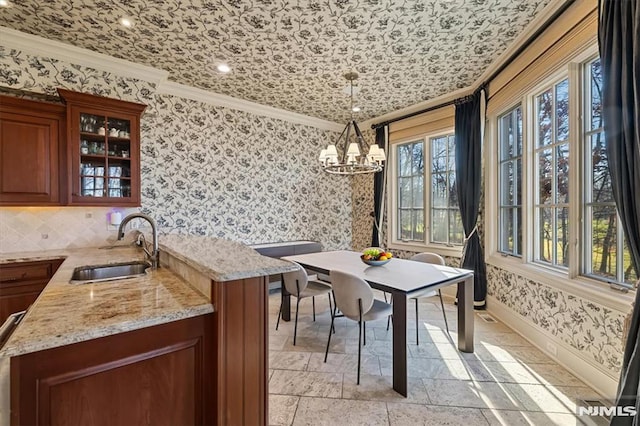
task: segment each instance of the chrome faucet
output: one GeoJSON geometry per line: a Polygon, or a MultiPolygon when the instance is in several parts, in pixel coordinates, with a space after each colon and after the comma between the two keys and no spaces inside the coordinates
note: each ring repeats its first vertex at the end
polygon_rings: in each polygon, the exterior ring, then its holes
{"type": "Polygon", "coordinates": [[[117,239],[121,241],[124,237],[124,230],[127,223],[136,218],[144,219],[151,225],[153,238],[153,248],[152,252],[149,252],[146,246],[146,241],[142,245],[143,249],[146,255],[150,260],[152,269],[156,269],[159,265],[159,258],[158,235],[157,226],[155,220],[146,214],[138,213],[134,213],[125,217],[122,221],[119,226],[117,239]]]}

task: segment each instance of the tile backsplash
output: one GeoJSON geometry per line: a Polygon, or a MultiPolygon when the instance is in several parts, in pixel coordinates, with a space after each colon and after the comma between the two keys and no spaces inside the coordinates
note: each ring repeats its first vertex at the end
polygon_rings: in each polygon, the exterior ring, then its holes
{"type": "Polygon", "coordinates": [[[116,211],[121,212],[123,217],[140,209],[134,208],[78,207],[2,207],[0,211],[0,253],[86,247],[98,247],[113,244],[116,240],[117,227],[108,224],[109,213],[116,211]]]}

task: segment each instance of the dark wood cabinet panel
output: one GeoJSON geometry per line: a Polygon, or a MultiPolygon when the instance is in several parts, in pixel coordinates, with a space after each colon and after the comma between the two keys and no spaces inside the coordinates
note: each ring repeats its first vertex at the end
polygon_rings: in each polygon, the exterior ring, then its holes
{"type": "Polygon", "coordinates": [[[268,286],[267,277],[254,278],[225,282],[212,282],[212,302],[216,309],[214,316],[217,341],[216,359],[217,405],[217,425],[267,425],[268,365],[267,296],[268,286]]]}
{"type": "Polygon", "coordinates": [[[60,171],[63,164],[64,137],[66,115],[64,106],[15,98],[0,96],[0,205],[55,205],[63,203],[60,188],[60,171]]]}
{"type": "Polygon", "coordinates": [[[213,377],[213,314],[209,314],[129,332],[11,358],[11,424],[54,425],[80,424],[90,426],[122,424],[185,425],[215,424],[215,383],[213,377]]]}
{"type": "Polygon", "coordinates": [[[0,323],[4,322],[10,314],[27,309],[37,298],[47,284],[62,262],[62,258],[44,261],[13,263],[0,265],[0,323]]]}

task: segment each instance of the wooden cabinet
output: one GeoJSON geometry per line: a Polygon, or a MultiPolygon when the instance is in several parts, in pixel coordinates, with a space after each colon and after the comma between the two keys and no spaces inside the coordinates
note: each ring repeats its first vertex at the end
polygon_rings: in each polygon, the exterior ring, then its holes
{"type": "Polygon", "coordinates": [[[212,353],[214,345],[211,314],[200,316],[11,358],[10,364],[11,384],[11,425],[82,425],[87,426],[110,425],[215,425],[215,383],[212,379],[212,353]]]}
{"type": "Polygon", "coordinates": [[[69,205],[87,205],[102,206],[106,205],[129,206],[140,206],[140,116],[146,107],[145,105],[105,98],[97,96],[57,89],[67,106],[67,135],[68,155],[67,160],[69,164],[67,185],[70,189],[69,205]]]}
{"type": "Polygon", "coordinates": [[[60,173],[65,167],[64,143],[66,112],[64,106],[4,96],[0,96],[0,205],[54,205],[61,204],[64,187],[61,187],[60,173]]]}
{"type": "Polygon", "coordinates": [[[12,263],[0,265],[0,324],[3,323],[10,314],[27,309],[37,298],[47,284],[62,262],[62,258],[44,261],[12,263]]]}

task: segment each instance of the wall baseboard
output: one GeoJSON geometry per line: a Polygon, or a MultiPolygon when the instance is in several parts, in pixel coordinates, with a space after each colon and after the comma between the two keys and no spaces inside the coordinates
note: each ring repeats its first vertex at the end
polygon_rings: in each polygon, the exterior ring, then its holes
{"type": "Polygon", "coordinates": [[[614,399],[616,394],[618,379],[613,377],[594,362],[585,358],[579,351],[526,320],[492,296],[487,296],[487,311],[532,344],[588,385],[606,399],[614,399]],[[556,354],[551,353],[546,348],[548,343],[552,343],[557,350],[556,354]]]}

